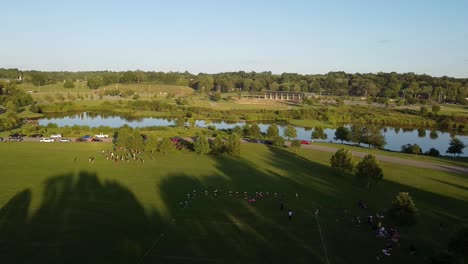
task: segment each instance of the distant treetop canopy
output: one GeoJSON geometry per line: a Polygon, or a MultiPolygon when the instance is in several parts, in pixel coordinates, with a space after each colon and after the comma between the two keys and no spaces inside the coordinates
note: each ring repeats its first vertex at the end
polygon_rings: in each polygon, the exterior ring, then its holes
{"type": "Polygon", "coordinates": [[[195,75],[188,72],[162,72],[128,71],[122,72],[104,71],[82,72],[56,72],[22,71],[15,69],[6,69],[0,68],[0,79],[31,82],[36,85],[43,85],[70,80],[79,80],[90,81],[92,88],[117,83],[143,83],[148,82],[175,85],[189,86],[197,90],[204,92],[216,91],[220,92],[237,91],[262,91],[266,90],[279,91],[313,92],[318,94],[327,95],[376,96],[392,98],[403,97],[408,101],[415,100],[429,100],[441,102],[467,103],[468,93],[468,78],[436,77],[411,73],[361,73],[330,72],[326,74],[304,74],[290,73],[274,74],[270,72],[228,72],[213,74],[206,74],[202,73],[195,75]]]}

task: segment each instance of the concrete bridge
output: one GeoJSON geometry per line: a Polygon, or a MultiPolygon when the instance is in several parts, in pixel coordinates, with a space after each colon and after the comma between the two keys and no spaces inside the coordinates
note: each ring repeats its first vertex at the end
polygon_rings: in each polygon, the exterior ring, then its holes
{"type": "Polygon", "coordinates": [[[311,97],[314,94],[301,92],[281,91],[263,91],[261,92],[256,92],[247,94],[247,95],[243,94],[242,97],[247,98],[267,99],[272,100],[276,100],[297,101],[301,101],[302,99],[311,97]]]}

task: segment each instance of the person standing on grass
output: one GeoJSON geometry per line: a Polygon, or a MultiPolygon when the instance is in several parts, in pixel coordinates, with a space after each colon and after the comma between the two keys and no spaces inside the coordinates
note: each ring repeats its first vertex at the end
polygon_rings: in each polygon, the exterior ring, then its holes
{"type": "Polygon", "coordinates": [[[293,211],[291,210],[288,211],[288,215],[290,222],[292,219],[293,211]]]}

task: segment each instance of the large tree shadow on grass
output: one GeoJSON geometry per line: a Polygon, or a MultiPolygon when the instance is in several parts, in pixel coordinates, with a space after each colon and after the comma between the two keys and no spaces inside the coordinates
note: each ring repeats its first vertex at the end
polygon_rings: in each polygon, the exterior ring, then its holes
{"type": "MultiPolygon", "coordinates": [[[[156,187],[166,205],[173,208],[172,214],[176,220],[163,239],[145,259],[145,263],[161,262],[200,263],[216,262],[233,263],[324,263],[321,241],[317,238],[319,234],[313,217],[317,207],[323,200],[330,199],[335,195],[326,181],[314,178],[305,179],[295,174],[299,169],[284,173],[277,168],[284,169],[284,165],[311,167],[327,168],[318,164],[299,160],[282,161],[274,164],[268,168],[259,168],[252,162],[242,158],[236,159],[226,155],[213,156],[216,162],[217,174],[201,178],[192,176],[188,173],[168,175],[163,182],[159,183],[156,187]],[[247,202],[243,197],[244,192],[248,192],[248,197],[255,197],[255,192],[263,192],[264,198],[254,203],[247,202]],[[289,221],[287,215],[289,209],[294,211],[293,221],[289,221]],[[190,202],[188,208],[181,207],[186,199],[190,202]],[[280,211],[281,197],[284,197],[283,203],[284,209],[280,211]],[[212,192],[219,189],[219,194],[216,198],[212,192]],[[295,193],[300,195],[300,199],[296,199],[295,193]],[[236,191],[240,197],[235,196],[236,191]]],[[[288,159],[290,155],[284,154],[284,158],[288,159]]]]}
{"type": "Polygon", "coordinates": [[[11,199],[0,211],[0,262],[7,263],[134,263],[150,245],[152,241],[161,231],[162,219],[157,215],[147,216],[144,209],[130,191],[116,182],[110,181],[100,181],[96,175],[80,171],[79,175],[68,174],[50,178],[45,183],[41,206],[28,218],[28,210],[31,200],[31,190],[24,190],[11,199]]]}
{"type": "MultiPolygon", "coordinates": [[[[169,175],[157,188],[166,205],[175,208],[186,199],[186,194],[196,190],[199,195],[191,199],[188,208],[172,209],[175,221],[160,244],[151,251],[144,263],[162,262],[197,263],[326,263],[318,230],[314,217],[315,209],[320,208],[320,219],[327,246],[327,251],[332,263],[375,263],[375,258],[386,244],[385,240],[376,238],[373,230],[364,224],[360,227],[356,226],[355,220],[358,215],[364,221],[365,217],[389,206],[397,193],[401,191],[410,192],[420,209],[420,221],[416,226],[402,228],[402,240],[400,248],[387,260],[396,263],[425,263],[427,257],[434,253],[435,248],[444,246],[450,235],[450,230],[440,231],[437,226],[443,221],[450,226],[457,226],[466,221],[466,213],[462,212],[466,202],[413,187],[385,180],[370,190],[364,189],[351,175],[341,175],[331,168],[281,149],[271,148],[267,168],[260,168],[248,160],[242,158],[236,159],[223,155],[214,157],[219,173],[203,178],[193,177],[190,173],[169,175]],[[285,211],[279,211],[279,200],[271,199],[250,204],[244,200],[228,196],[228,190],[252,193],[256,191],[285,193],[285,211]],[[410,243],[416,243],[420,255],[413,257],[409,256],[407,249],[410,243]],[[370,208],[366,210],[357,207],[357,203],[359,199],[367,200],[370,208]],[[287,220],[286,211],[290,207],[296,212],[292,223],[287,220]],[[215,199],[212,193],[214,189],[219,189],[222,195],[215,199]],[[349,212],[348,218],[343,219],[341,213],[344,208],[349,212]],[[209,198],[199,192],[205,190],[210,192],[209,198]],[[296,192],[300,194],[300,198],[296,200],[294,196],[296,192]]],[[[386,218],[385,222],[386,226],[395,226],[393,222],[386,218]]]]}
{"type": "MultiPolygon", "coordinates": [[[[332,263],[375,263],[375,254],[383,248],[375,239],[375,235],[367,229],[357,229],[351,222],[337,222],[337,208],[344,207],[356,212],[354,216],[369,213],[357,210],[356,201],[362,198],[367,200],[372,210],[389,204],[398,191],[407,191],[412,194],[421,210],[421,223],[404,231],[406,241],[413,240],[417,242],[418,251],[430,256],[429,247],[433,247],[436,240],[443,244],[448,238],[448,234],[433,234],[439,221],[447,221],[448,225],[454,225],[467,220],[466,202],[415,188],[383,180],[371,192],[361,188],[351,178],[341,177],[328,167],[283,150],[271,148],[268,154],[267,167],[260,168],[253,162],[242,158],[236,159],[223,155],[214,157],[217,173],[203,177],[193,176],[190,172],[168,175],[155,189],[168,209],[168,214],[174,217],[175,222],[167,222],[157,213],[148,216],[143,207],[128,189],[113,181],[100,181],[96,175],[82,172],[77,175],[68,174],[50,178],[44,184],[44,191],[41,206],[28,217],[32,196],[28,189],[18,193],[0,210],[0,263],[136,263],[140,259],[147,263],[325,263],[319,234],[314,217],[315,208],[320,208],[320,218],[332,263]],[[251,204],[241,198],[227,197],[228,190],[252,193],[257,191],[270,192],[270,198],[251,204]],[[285,194],[285,208],[281,212],[279,200],[272,197],[274,192],[285,194]],[[197,196],[191,199],[187,209],[179,206],[193,190],[197,190],[197,196]],[[286,211],[291,207],[296,214],[291,222],[287,218],[286,211]],[[224,193],[215,199],[212,194],[215,188],[224,193]],[[206,189],[211,193],[207,198],[203,193],[206,189]],[[295,200],[294,193],[299,193],[300,198],[295,200]],[[162,232],[164,237],[158,240],[162,232]]],[[[395,253],[394,263],[422,263],[421,259],[408,258],[403,254],[395,253]]]]}

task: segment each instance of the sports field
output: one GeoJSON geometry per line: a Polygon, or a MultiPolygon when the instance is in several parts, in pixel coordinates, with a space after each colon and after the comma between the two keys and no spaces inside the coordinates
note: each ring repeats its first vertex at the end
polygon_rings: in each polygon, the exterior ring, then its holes
{"type": "MultiPolygon", "coordinates": [[[[415,226],[398,227],[401,238],[389,257],[383,255],[379,263],[426,263],[434,250],[444,248],[452,232],[468,221],[468,179],[466,175],[420,169],[393,164],[383,164],[385,179],[370,190],[362,189],[352,177],[338,174],[328,166],[331,153],[301,149],[298,156],[285,150],[258,144],[242,144],[241,158],[235,159],[225,156],[200,156],[188,151],[175,151],[167,155],[155,154],[153,161],[148,154],[141,155],[142,159],[116,163],[105,158],[112,145],[99,143],[42,144],[41,143],[0,143],[0,258],[2,263],[375,263],[376,258],[388,241],[378,237],[365,221],[366,217],[389,207],[394,196],[401,191],[410,192],[420,212],[419,221],[415,226]],[[251,198],[255,198],[255,192],[262,192],[262,198],[250,203],[244,199],[244,191],[251,198]],[[408,253],[410,243],[416,246],[417,254],[413,256],[408,253]],[[357,206],[358,200],[364,200],[370,208],[362,209],[357,206]],[[287,213],[290,209],[294,216],[289,221],[287,213]],[[362,220],[361,225],[356,224],[358,215],[362,220]],[[95,158],[94,164],[88,161],[91,156],[95,158]],[[279,209],[284,195],[283,210],[279,209]],[[320,208],[317,219],[314,213],[320,208]]],[[[388,228],[395,225],[386,218],[380,221],[388,228]]]]}

